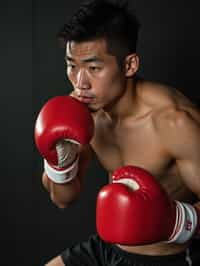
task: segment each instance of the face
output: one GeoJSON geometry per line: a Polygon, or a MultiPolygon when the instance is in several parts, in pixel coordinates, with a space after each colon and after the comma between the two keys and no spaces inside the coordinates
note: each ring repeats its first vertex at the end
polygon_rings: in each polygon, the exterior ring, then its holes
{"type": "Polygon", "coordinates": [[[74,95],[81,101],[87,104],[91,111],[96,111],[102,108],[108,108],[113,105],[122,94],[125,88],[125,75],[117,62],[116,57],[112,55],[107,52],[106,41],[102,39],[97,40],[84,42],[67,42],[66,50],[67,75],[74,88],[74,95]]]}

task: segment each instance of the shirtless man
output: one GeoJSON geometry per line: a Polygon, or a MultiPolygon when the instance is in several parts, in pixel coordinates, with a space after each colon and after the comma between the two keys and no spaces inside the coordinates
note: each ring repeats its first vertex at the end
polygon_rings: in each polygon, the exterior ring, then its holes
{"type": "MultiPolygon", "coordinates": [[[[143,80],[136,75],[139,65],[139,59],[136,53],[136,45],[138,30],[138,23],[134,15],[128,11],[127,6],[118,6],[100,1],[96,1],[83,5],[80,9],[64,27],[60,35],[66,43],[66,52],[67,74],[73,86],[72,96],[62,96],[68,100],[72,98],[72,105],[65,105],[59,109],[61,98],[55,98],[56,105],[47,103],[47,109],[40,114],[36,123],[36,142],[39,150],[45,159],[45,171],[42,178],[44,185],[49,192],[52,200],[58,207],[64,208],[78,196],[81,191],[83,178],[93,152],[94,152],[104,168],[108,171],[111,183],[115,170],[128,165],[140,167],[149,172],[168,195],[171,202],[177,201],[187,203],[191,206],[191,217],[192,223],[196,218],[195,228],[191,235],[180,243],[175,240],[169,243],[167,239],[136,244],[125,244],[108,239],[109,244],[104,240],[104,232],[100,231],[100,236],[93,236],[86,242],[65,250],[62,254],[49,262],[47,266],[80,265],[175,265],[200,265],[200,256],[194,246],[195,239],[199,234],[199,223],[200,209],[199,205],[200,189],[200,111],[180,91],[162,84],[143,80]],[[51,122],[46,124],[52,129],[58,121],[70,120],[69,125],[80,116],[84,116],[86,136],[81,139],[83,133],[80,133],[81,124],[75,128],[73,133],[63,128],[68,133],[56,143],[56,151],[50,156],[48,151],[44,150],[44,138],[41,132],[42,128],[41,121],[45,124],[45,119],[51,122]],[[82,110],[82,103],[79,110],[80,101],[90,110],[90,114],[82,110]],[[56,114],[52,116],[49,110],[53,108],[56,114]],[[92,114],[94,122],[94,132],[90,115],[92,114]],[[70,113],[70,117],[65,118],[65,113],[70,113]],[[60,157],[59,163],[55,158],[60,157]]],[[[107,221],[101,221],[103,225],[107,226],[107,221]]],[[[55,140],[48,136],[55,145],[55,140]]],[[[143,218],[149,220],[144,213],[143,218]]],[[[145,227],[140,233],[145,233],[145,227]]],[[[98,200],[102,200],[101,193],[98,200]]],[[[162,217],[166,219],[170,217],[162,217]]]]}

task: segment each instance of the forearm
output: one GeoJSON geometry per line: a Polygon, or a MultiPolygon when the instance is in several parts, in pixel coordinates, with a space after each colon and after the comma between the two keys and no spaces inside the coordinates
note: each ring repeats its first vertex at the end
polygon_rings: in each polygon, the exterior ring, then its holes
{"type": "Polygon", "coordinates": [[[54,182],[49,178],[45,172],[44,173],[42,177],[42,181],[44,186],[49,193],[50,195],[51,200],[60,208],[64,208],[66,207],[78,197],[83,187],[83,180],[92,157],[92,152],[89,145],[86,145],[82,150],[80,154],[78,169],[77,175],[69,182],[68,182],[61,184],[54,182]]]}
{"type": "Polygon", "coordinates": [[[65,208],[78,197],[81,191],[82,183],[80,180],[81,179],[77,176],[72,180],[68,183],[60,184],[58,184],[50,180],[46,174],[45,172],[42,177],[42,181],[44,186],[47,190],[53,203],[57,205],[60,208],[65,208]]]}

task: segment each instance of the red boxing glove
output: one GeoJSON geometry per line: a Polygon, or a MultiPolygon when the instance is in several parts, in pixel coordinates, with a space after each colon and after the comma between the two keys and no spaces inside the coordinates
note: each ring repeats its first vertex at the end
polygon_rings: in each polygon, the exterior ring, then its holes
{"type": "Polygon", "coordinates": [[[141,168],[132,166],[126,166],[114,171],[112,178],[112,183],[103,187],[100,191],[97,198],[96,219],[96,224],[98,233],[102,239],[108,242],[121,244],[124,245],[140,245],[149,244],[161,241],[183,243],[189,240],[193,235],[197,226],[197,215],[194,207],[188,204],[177,202],[172,202],[165,191],[151,174],[141,168]]]}
{"type": "Polygon", "coordinates": [[[94,124],[93,119],[86,105],[71,96],[58,96],[51,99],[44,105],[39,114],[35,126],[35,139],[36,145],[41,155],[45,158],[44,162],[45,170],[49,178],[56,183],[66,183],[76,176],[78,169],[78,163],[80,148],[81,145],[89,144],[94,132],[94,124]]]}

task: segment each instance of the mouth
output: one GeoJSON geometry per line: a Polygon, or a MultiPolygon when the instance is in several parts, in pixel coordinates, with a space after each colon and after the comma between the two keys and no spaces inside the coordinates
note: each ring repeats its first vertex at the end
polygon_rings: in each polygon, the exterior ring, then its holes
{"type": "Polygon", "coordinates": [[[90,103],[94,101],[94,97],[82,96],[78,96],[78,98],[81,102],[86,103],[90,103]]]}

